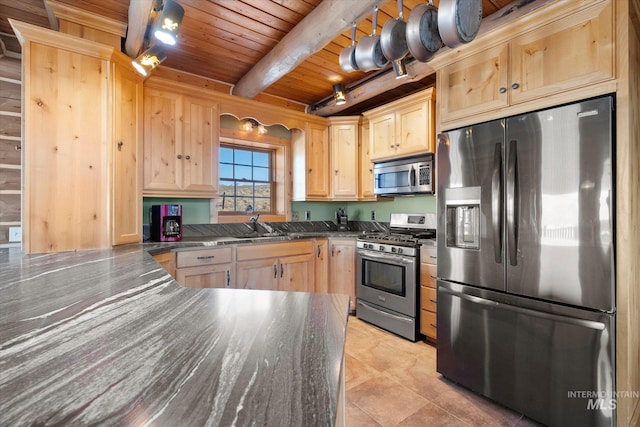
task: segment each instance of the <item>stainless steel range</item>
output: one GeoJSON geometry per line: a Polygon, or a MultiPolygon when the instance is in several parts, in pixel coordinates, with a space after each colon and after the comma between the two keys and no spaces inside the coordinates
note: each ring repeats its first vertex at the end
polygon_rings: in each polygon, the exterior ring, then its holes
{"type": "Polygon", "coordinates": [[[436,219],[435,214],[398,214],[391,214],[389,232],[363,236],[357,240],[356,258],[357,262],[356,277],[357,317],[368,322],[413,341],[417,340],[419,328],[418,320],[419,282],[419,248],[421,239],[435,239],[436,219]]]}

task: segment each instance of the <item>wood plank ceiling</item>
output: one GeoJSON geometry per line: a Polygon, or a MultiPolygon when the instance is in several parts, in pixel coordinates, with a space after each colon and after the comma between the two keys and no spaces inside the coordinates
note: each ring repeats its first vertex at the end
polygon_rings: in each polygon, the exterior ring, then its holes
{"type": "MultiPolygon", "coordinates": [[[[166,49],[168,58],[161,66],[234,85],[262,58],[278,44],[283,37],[320,4],[322,0],[177,0],[186,11],[177,46],[166,49]]],[[[341,83],[348,87],[353,87],[377,75],[391,71],[388,66],[385,70],[366,73],[360,72],[345,73],[339,66],[340,51],[351,44],[351,27],[346,27],[319,51],[313,54],[293,70],[266,89],[263,93],[301,104],[298,108],[319,103],[331,96],[333,83],[341,83]]],[[[15,19],[51,28],[44,0],[0,0],[0,37],[7,51],[20,53],[20,46],[12,36],[13,32],[7,18],[15,19]]],[[[434,75],[428,75],[421,79],[412,81],[353,105],[348,104],[337,114],[344,115],[358,113],[435,84],[434,75]]],[[[129,0],[58,0],[59,2],[124,22],[128,20],[129,0]]],[[[386,0],[381,3],[377,29],[379,35],[385,22],[398,16],[397,3],[393,0],[386,0]]],[[[490,15],[509,4],[512,0],[482,0],[484,16],[490,15]]],[[[372,33],[371,13],[367,13],[357,24],[357,40],[372,33]]],[[[408,20],[411,10],[427,0],[404,0],[404,20],[408,20]]],[[[351,2],[355,5],[358,0],[323,0],[327,1],[351,2]]],[[[440,0],[434,0],[437,7],[440,0]]]]}

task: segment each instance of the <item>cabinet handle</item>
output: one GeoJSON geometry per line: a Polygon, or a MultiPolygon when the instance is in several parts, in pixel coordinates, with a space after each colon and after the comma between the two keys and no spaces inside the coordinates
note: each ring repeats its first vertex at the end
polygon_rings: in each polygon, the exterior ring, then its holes
{"type": "Polygon", "coordinates": [[[503,94],[507,91],[505,87],[500,87],[499,89],[499,93],[502,94],[503,94]]]}
{"type": "Polygon", "coordinates": [[[332,245],[331,254],[332,258],[334,256],[335,250],[335,245],[332,245]]]}
{"type": "Polygon", "coordinates": [[[432,275],[430,275],[430,278],[436,280],[436,277],[432,275]]]}
{"type": "Polygon", "coordinates": [[[215,258],[215,255],[209,255],[207,256],[198,256],[197,259],[200,260],[206,260],[215,258]]]}
{"type": "Polygon", "coordinates": [[[190,160],[190,155],[186,155],[185,158],[186,160],[190,160]]]}
{"type": "Polygon", "coordinates": [[[118,141],[117,145],[118,149],[118,151],[121,151],[123,145],[123,141],[118,141]]]}
{"type": "Polygon", "coordinates": [[[309,168],[308,171],[308,173],[311,173],[312,172],[312,168],[309,168]]]}
{"type": "Polygon", "coordinates": [[[519,88],[519,84],[517,83],[513,83],[511,87],[513,90],[514,88],[514,90],[519,88]]]}
{"type": "Polygon", "coordinates": [[[280,264],[280,276],[282,279],[284,271],[283,266],[284,265],[280,264]]]}
{"type": "Polygon", "coordinates": [[[21,149],[21,145],[17,144],[16,146],[15,144],[15,149],[16,151],[20,151],[21,149]]]}
{"type": "Polygon", "coordinates": [[[229,288],[230,286],[230,271],[228,270],[226,270],[226,287],[229,288]]]}
{"type": "Polygon", "coordinates": [[[430,303],[431,301],[432,303],[437,304],[437,301],[432,299],[430,299],[430,303]]]}
{"type": "Polygon", "coordinates": [[[277,264],[275,264],[273,265],[274,273],[274,278],[277,278],[277,264]]]}
{"type": "Polygon", "coordinates": [[[432,259],[437,259],[437,256],[430,255],[429,258],[432,259]]]}
{"type": "Polygon", "coordinates": [[[431,325],[432,327],[437,329],[437,328],[436,324],[430,323],[430,327],[431,325]]]}
{"type": "Polygon", "coordinates": [[[317,248],[317,257],[319,258],[321,254],[321,249],[319,245],[317,248]]]}
{"type": "Polygon", "coordinates": [[[335,175],[338,175],[338,170],[335,170],[335,175]]]}
{"type": "Polygon", "coordinates": [[[180,154],[178,154],[177,157],[178,159],[182,159],[182,155],[180,154]]]}

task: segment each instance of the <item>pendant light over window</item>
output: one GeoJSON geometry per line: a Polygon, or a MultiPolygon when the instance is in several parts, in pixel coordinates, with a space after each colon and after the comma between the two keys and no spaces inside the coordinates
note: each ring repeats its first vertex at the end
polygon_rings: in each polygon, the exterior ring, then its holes
{"type": "Polygon", "coordinates": [[[179,4],[172,0],[164,0],[160,14],[158,16],[153,29],[153,36],[162,43],[173,46],[177,41],[177,35],[184,16],[184,9],[179,4]]]}

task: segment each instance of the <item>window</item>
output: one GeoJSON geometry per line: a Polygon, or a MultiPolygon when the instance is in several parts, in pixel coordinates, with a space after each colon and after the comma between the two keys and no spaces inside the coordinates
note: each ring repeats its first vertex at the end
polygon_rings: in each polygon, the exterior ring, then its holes
{"type": "Polygon", "coordinates": [[[273,207],[274,185],[272,168],[273,160],[273,151],[253,148],[228,145],[221,145],[219,155],[219,174],[220,178],[218,212],[223,213],[251,213],[252,211],[264,213],[273,213],[273,207]]]}

